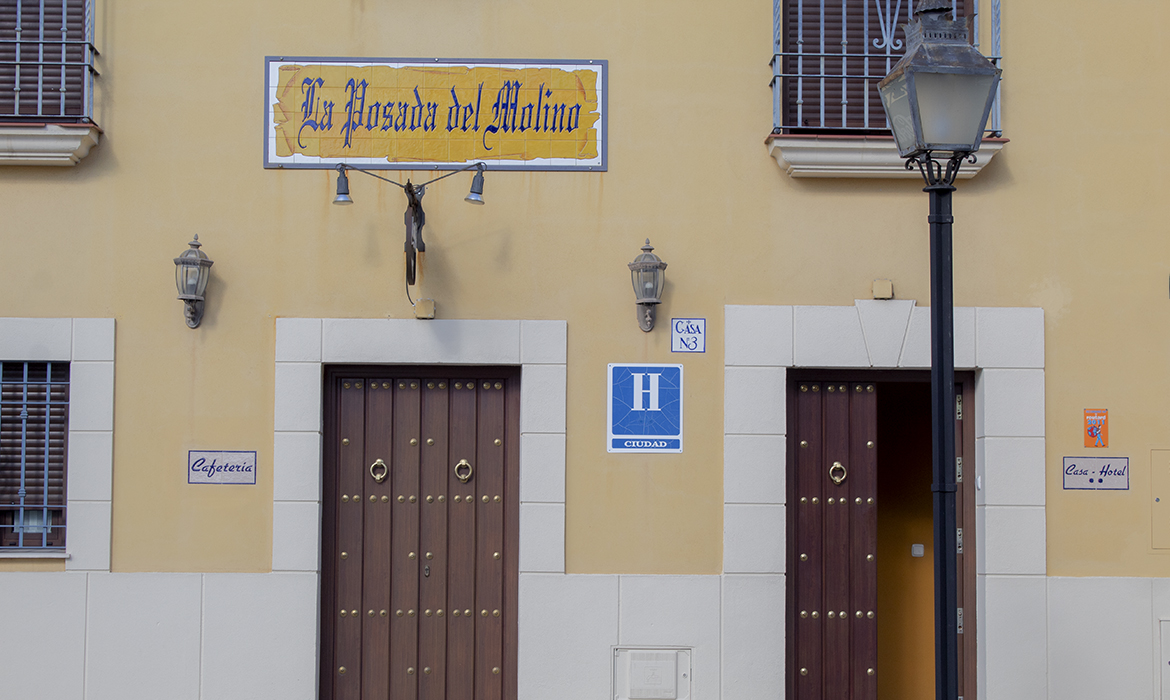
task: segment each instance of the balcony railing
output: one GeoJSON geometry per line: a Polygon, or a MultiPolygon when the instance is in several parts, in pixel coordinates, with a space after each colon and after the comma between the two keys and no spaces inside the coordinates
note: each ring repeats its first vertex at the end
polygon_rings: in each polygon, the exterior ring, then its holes
{"type": "MultiPolygon", "coordinates": [[[[771,64],[773,71],[774,133],[872,134],[888,133],[889,128],[876,86],[905,52],[905,40],[901,25],[912,20],[914,0],[774,0],[774,53],[771,64]]],[[[951,0],[955,17],[967,17],[973,29],[972,42],[977,49],[980,45],[979,0],[951,0]]],[[[1000,0],[991,0],[992,60],[1000,66],[1000,0]]],[[[986,128],[991,136],[1001,136],[1000,102],[998,94],[986,128]]]]}
{"type": "Polygon", "coordinates": [[[93,43],[93,6],[89,0],[0,0],[0,123],[25,122],[54,123],[91,123],[93,118],[93,89],[95,76],[94,59],[97,53],[93,43]]]}

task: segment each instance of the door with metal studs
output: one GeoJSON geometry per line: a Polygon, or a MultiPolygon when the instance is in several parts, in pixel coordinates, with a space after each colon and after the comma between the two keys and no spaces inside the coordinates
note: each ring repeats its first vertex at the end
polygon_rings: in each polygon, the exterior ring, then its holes
{"type": "Polygon", "coordinates": [[[323,523],[321,698],[333,700],[502,700],[515,698],[517,493],[519,376],[510,369],[469,373],[406,370],[409,374],[363,368],[329,368],[326,378],[326,440],[323,523]]]}
{"type": "Polygon", "coordinates": [[[795,614],[790,632],[794,697],[800,700],[828,698],[877,700],[877,626],[876,385],[871,382],[799,382],[795,394],[795,450],[793,528],[789,570],[793,588],[789,609],[795,614]]]}

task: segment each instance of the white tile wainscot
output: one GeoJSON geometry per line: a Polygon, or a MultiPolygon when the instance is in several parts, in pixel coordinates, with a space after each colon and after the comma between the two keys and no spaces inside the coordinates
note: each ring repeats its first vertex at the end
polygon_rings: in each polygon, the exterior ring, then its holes
{"type": "Polygon", "coordinates": [[[161,573],[139,574],[112,574],[90,576],[88,584],[86,643],[86,700],[120,700],[127,697],[164,697],[176,700],[199,699],[199,686],[202,602],[202,575],[161,573]]]}
{"type": "MultiPolygon", "coordinates": [[[[311,700],[317,696],[316,635],[318,576],[314,573],[190,574],[76,572],[2,572],[0,589],[23,603],[0,608],[0,671],[6,695],[61,700],[195,698],[202,700],[251,700],[258,697],[311,700]]],[[[784,613],[784,575],[726,574],[719,576],[649,576],[524,573],[520,575],[520,699],[593,700],[609,692],[613,647],[666,646],[694,648],[695,698],[750,700],[783,699],[784,613]]],[[[1161,697],[1159,621],[1170,621],[1170,580],[1145,578],[1077,578],[981,574],[981,597],[1002,601],[988,610],[983,635],[981,697],[993,700],[1089,700],[1161,697]]]]}
{"type": "Polygon", "coordinates": [[[0,589],[7,598],[19,598],[21,605],[0,605],[0,669],[4,697],[64,700],[250,700],[261,697],[310,700],[317,697],[316,631],[318,578],[316,574],[203,574],[72,572],[0,573],[0,589]]]}

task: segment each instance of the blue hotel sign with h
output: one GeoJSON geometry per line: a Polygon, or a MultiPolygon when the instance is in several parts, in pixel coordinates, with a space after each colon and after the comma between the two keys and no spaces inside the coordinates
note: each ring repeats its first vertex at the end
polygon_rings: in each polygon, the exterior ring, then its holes
{"type": "Polygon", "coordinates": [[[607,423],[608,427],[607,448],[608,452],[653,453],[682,453],[683,365],[648,364],[608,364],[607,423]]]}

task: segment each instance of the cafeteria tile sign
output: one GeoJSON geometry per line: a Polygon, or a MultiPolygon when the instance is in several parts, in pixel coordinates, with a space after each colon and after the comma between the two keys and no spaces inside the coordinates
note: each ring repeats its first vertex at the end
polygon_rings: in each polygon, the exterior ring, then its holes
{"type": "Polygon", "coordinates": [[[241,484],[254,485],[256,481],[256,451],[210,451],[190,450],[188,461],[188,484],[241,484]]]}
{"type": "Polygon", "coordinates": [[[606,61],[458,61],[427,59],[266,58],[265,168],[331,168],[342,162],[368,168],[452,170],[481,160],[491,169],[536,170],[606,170],[606,61]]]}

